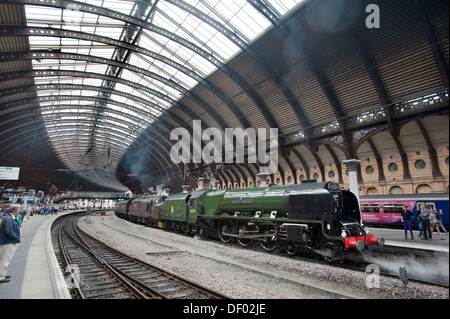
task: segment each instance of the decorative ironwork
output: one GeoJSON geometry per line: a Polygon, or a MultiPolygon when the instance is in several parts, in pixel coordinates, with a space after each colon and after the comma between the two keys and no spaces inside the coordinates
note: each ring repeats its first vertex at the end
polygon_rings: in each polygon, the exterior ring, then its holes
{"type": "Polygon", "coordinates": [[[365,137],[374,131],[375,131],[379,128],[375,127],[373,128],[360,130],[358,131],[354,131],[352,135],[353,135],[353,143],[356,144],[362,140],[365,137]]]}

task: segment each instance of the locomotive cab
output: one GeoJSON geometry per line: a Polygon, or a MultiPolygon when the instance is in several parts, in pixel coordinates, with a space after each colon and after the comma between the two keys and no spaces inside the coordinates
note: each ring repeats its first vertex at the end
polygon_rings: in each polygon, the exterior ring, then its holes
{"type": "Polygon", "coordinates": [[[342,220],[352,220],[357,221],[361,224],[361,214],[359,208],[358,201],[355,195],[349,191],[343,190],[342,191],[342,195],[343,207],[342,212],[340,218],[342,220]]]}
{"type": "Polygon", "coordinates": [[[342,193],[339,186],[335,183],[331,182],[322,183],[318,183],[314,181],[308,181],[298,185],[289,186],[286,191],[285,202],[285,206],[288,212],[288,219],[294,219],[316,221],[323,223],[325,232],[329,235],[333,235],[340,231],[340,227],[336,229],[335,221],[341,218],[345,204],[342,197],[342,193]]]}
{"type": "Polygon", "coordinates": [[[203,201],[203,194],[207,192],[208,191],[198,191],[190,194],[191,195],[187,198],[188,202],[188,213],[187,222],[190,224],[196,224],[198,220],[198,216],[204,214],[203,201]]]}
{"type": "Polygon", "coordinates": [[[327,220],[332,219],[331,216],[338,214],[341,210],[341,204],[340,189],[335,190],[334,184],[338,188],[337,184],[328,182],[328,183],[305,182],[299,185],[293,185],[286,188],[285,205],[287,208],[289,219],[327,220]]]}

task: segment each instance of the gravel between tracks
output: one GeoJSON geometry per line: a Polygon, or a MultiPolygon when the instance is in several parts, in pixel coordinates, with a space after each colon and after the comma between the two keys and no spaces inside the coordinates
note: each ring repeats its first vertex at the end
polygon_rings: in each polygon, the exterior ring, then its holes
{"type": "MultiPolygon", "coordinates": [[[[359,272],[292,258],[242,248],[236,245],[224,244],[218,241],[207,241],[130,223],[116,217],[113,212],[109,212],[104,216],[91,216],[78,220],[80,228],[107,244],[138,259],[149,263],[228,296],[232,298],[245,299],[311,299],[344,297],[382,299],[403,298],[403,284],[399,279],[380,276],[380,288],[370,289],[366,287],[366,274],[359,272]],[[330,291],[329,295],[323,292],[330,291]]],[[[410,282],[408,286],[408,297],[416,299],[449,299],[449,289],[410,282]]]]}

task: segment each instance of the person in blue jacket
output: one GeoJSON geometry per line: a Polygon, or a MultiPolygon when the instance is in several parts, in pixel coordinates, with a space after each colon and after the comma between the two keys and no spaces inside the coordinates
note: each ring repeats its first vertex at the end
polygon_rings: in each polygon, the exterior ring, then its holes
{"type": "Polygon", "coordinates": [[[422,218],[423,230],[423,237],[420,239],[426,240],[428,239],[427,236],[428,233],[429,235],[429,240],[432,240],[431,224],[430,221],[431,213],[428,206],[423,204],[422,204],[420,208],[421,208],[421,213],[420,217],[422,218]]]}
{"type": "Polygon", "coordinates": [[[21,233],[19,224],[16,218],[19,214],[21,209],[21,205],[12,205],[9,209],[9,213],[4,216],[1,222],[0,227],[0,283],[10,282],[10,276],[7,275],[7,269],[17,248],[18,248],[20,241],[20,237],[21,233]]]}

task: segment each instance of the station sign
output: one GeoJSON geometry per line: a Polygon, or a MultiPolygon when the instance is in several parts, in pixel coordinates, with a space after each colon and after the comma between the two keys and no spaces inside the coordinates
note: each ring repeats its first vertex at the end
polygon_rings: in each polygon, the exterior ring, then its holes
{"type": "Polygon", "coordinates": [[[19,178],[20,167],[1,167],[0,165],[0,180],[18,180],[19,178]]]}

